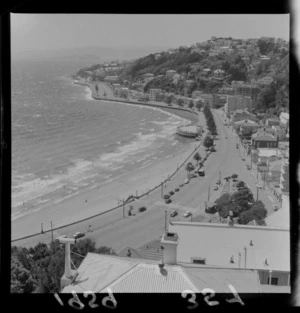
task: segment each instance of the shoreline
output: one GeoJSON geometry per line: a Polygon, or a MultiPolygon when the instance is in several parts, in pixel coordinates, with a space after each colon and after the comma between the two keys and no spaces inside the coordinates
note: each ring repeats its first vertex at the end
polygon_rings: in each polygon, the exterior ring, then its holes
{"type": "MultiPolygon", "coordinates": [[[[12,221],[12,234],[14,233],[13,228],[18,229],[12,241],[16,241],[35,236],[40,234],[40,225],[43,221],[46,225],[51,219],[55,221],[53,230],[64,228],[71,224],[78,224],[85,220],[92,219],[100,215],[113,210],[117,210],[122,207],[122,204],[116,206],[114,201],[110,198],[102,195],[106,192],[122,189],[121,194],[126,198],[135,191],[137,186],[143,186],[143,190],[139,190],[139,199],[150,196],[161,186],[162,177],[173,177],[181,168],[186,161],[192,156],[195,151],[195,142],[188,142],[185,151],[180,151],[179,154],[174,154],[172,158],[165,158],[154,165],[148,165],[141,169],[137,169],[138,176],[135,181],[130,180],[129,173],[125,173],[115,181],[106,184],[97,188],[84,190],[79,194],[75,194],[60,203],[56,203],[53,199],[49,206],[44,210],[23,216],[12,221]],[[83,204],[85,197],[89,199],[88,205],[83,204]],[[101,192],[102,197],[99,198],[99,189],[104,191],[101,192]],[[29,234],[24,231],[28,229],[32,230],[29,234]],[[56,224],[59,219],[60,223],[56,224]],[[83,211],[81,207],[85,207],[83,211]],[[50,207],[50,210],[46,210],[50,207]]],[[[197,149],[201,146],[201,142],[196,142],[197,149]]],[[[174,114],[186,120],[186,116],[174,114]]],[[[191,115],[192,111],[187,113],[191,115]]],[[[50,231],[48,228],[45,232],[50,231]]]]}

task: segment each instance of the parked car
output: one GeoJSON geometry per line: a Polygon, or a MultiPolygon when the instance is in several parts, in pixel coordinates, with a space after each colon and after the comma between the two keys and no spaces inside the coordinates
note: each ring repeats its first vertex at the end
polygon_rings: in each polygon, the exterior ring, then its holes
{"type": "Polygon", "coordinates": [[[183,215],[183,217],[187,218],[188,217],[192,215],[193,214],[189,211],[186,211],[183,215]]]}
{"type": "Polygon", "coordinates": [[[179,188],[175,188],[175,192],[178,192],[180,189],[179,188]]]}
{"type": "Polygon", "coordinates": [[[189,179],[185,179],[184,183],[187,184],[189,183],[189,179]]]}
{"type": "Polygon", "coordinates": [[[247,170],[250,170],[250,168],[251,170],[250,165],[247,164],[246,166],[247,170]]]}
{"type": "Polygon", "coordinates": [[[219,189],[218,185],[215,185],[214,188],[215,191],[219,189]]]}
{"type": "Polygon", "coordinates": [[[212,152],[216,152],[215,148],[213,147],[211,147],[210,151],[212,152]]]}
{"type": "Polygon", "coordinates": [[[200,170],[198,171],[199,175],[200,176],[205,176],[205,174],[204,170],[200,170]]]}
{"type": "Polygon", "coordinates": [[[81,232],[76,232],[73,236],[73,238],[77,239],[85,236],[85,234],[81,232]]]}
{"type": "Polygon", "coordinates": [[[140,212],[142,212],[146,210],[146,207],[141,207],[137,210],[140,212]]]}
{"type": "Polygon", "coordinates": [[[279,210],[279,206],[275,205],[273,207],[274,211],[275,211],[279,210]]]}
{"type": "Polygon", "coordinates": [[[174,217],[178,215],[178,212],[175,210],[173,210],[170,215],[172,217],[174,217]]]}

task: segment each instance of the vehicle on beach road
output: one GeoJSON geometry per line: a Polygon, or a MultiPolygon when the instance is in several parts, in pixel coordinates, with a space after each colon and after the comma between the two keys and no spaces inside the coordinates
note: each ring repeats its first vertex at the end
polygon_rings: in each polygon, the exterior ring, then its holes
{"type": "Polygon", "coordinates": [[[279,210],[279,206],[275,205],[273,207],[274,211],[278,211],[279,210]]]}
{"type": "Polygon", "coordinates": [[[205,174],[204,170],[199,170],[198,172],[199,176],[205,176],[205,174]]]}
{"type": "Polygon", "coordinates": [[[184,183],[187,184],[189,183],[189,179],[185,179],[184,183]]]}
{"type": "Polygon", "coordinates": [[[219,189],[218,185],[215,185],[214,188],[215,191],[219,189]]]}
{"type": "Polygon", "coordinates": [[[146,207],[141,207],[137,210],[140,212],[142,212],[146,210],[146,207]]]}
{"type": "Polygon", "coordinates": [[[76,232],[73,236],[73,238],[77,239],[85,236],[85,234],[81,232],[76,232]]]}
{"type": "Polygon", "coordinates": [[[250,170],[250,168],[251,170],[250,165],[247,164],[246,166],[247,170],[250,170]]]}
{"type": "Polygon", "coordinates": [[[183,215],[183,217],[187,218],[188,217],[192,215],[193,214],[189,211],[186,211],[183,215]]]}
{"type": "Polygon", "coordinates": [[[178,215],[178,212],[175,210],[173,210],[170,215],[172,217],[174,217],[178,215]]]}

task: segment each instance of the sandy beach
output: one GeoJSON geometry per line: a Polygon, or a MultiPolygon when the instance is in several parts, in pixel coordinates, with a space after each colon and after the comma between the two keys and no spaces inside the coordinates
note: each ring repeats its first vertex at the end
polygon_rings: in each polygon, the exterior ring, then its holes
{"type": "MultiPolygon", "coordinates": [[[[141,195],[159,185],[176,171],[178,166],[188,158],[194,151],[199,142],[194,141],[186,143],[184,151],[180,151],[170,157],[158,160],[154,165],[146,164],[144,168],[135,170],[131,175],[125,174],[119,177],[116,181],[112,181],[94,189],[87,190],[77,195],[69,196],[71,197],[61,202],[57,196],[50,204],[47,204],[47,208],[41,209],[27,216],[21,217],[12,222],[12,240],[22,237],[41,232],[41,223],[43,223],[43,230],[50,230],[51,221],[54,229],[63,225],[69,224],[101,213],[120,205],[123,199],[127,199],[129,195],[141,195]]],[[[143,197],[142,201],[149,203],[161,200],[161,188],[159,187],[148,195],[143,197]]],[[[183,177],[186,177],[186,172],[183,165],[181,169],[172,178],[171,182],[174,186],[183,183],[183,177]]],[[[185,119],[189,119],[194,122],[198,120],[198,116],[185,111],[175,110],[171,112],[185,119]]],[[[205,126],[203,113],[199,112],[199,123],[205,126]]],[[[170,112],[171,108],[165,108],[170,112]]],[[[121,212],[122,208],[116,209],[121,212]]]]}

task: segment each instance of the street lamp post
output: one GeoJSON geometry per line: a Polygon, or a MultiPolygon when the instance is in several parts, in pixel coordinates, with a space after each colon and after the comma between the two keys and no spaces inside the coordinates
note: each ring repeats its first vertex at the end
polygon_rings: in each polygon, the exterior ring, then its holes
{"type": "Polygon", "coordinates": [[[50,222],[51,226],[51,231],[52,243],[53,241],[53,232],[52,221],[50,222]]]}
{"type": "Polygon", "coordinates": [[[258,196],[259,190],[258,192],[259,188],[257,186],[257,192],[256,201],[258,201],[258,196]]]}

